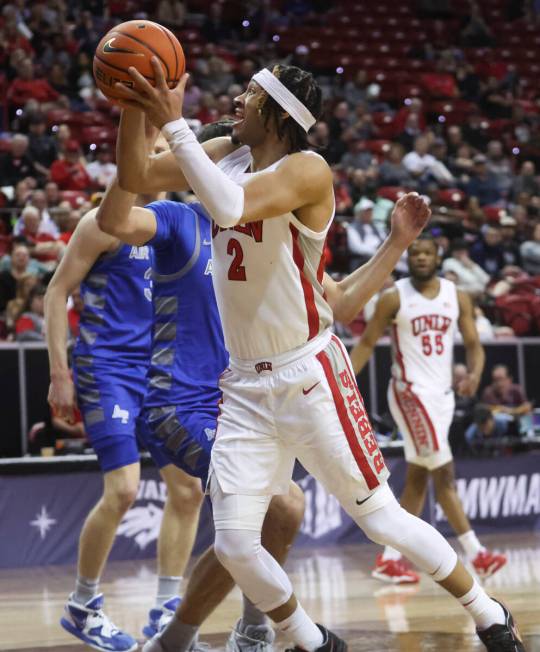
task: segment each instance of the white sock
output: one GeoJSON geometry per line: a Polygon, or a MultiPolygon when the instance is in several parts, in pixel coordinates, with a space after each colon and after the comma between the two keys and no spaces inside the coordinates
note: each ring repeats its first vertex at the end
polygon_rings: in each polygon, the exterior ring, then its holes
{"type": "Polygon", "coordinates": [[[384,550],[382,554],[382,559],[383,561],[394,560],[396,561],[401,559],[402,555],[399,551],[395,549],[390,546],[385,546],[384,550]]]}
{"type": "Polygon", "coordinates": [[[473,560],[477,555],[477,554],[485,549],[481,544],[474,531],[470,530],[463,534],[458,536],[458,539],[463,549],[468,560],[473,560]]]}
{"type": "Polygon", "coordinates": [[[299,603],[296,609],[291,616],[280,622],[276,623],[276,627],[283,632],[285,636],[297,646],[308,652],[314,652],[317,648],[321,647],[324,641],[322,632],[306,613],[299,603]]]}
{"type": "Polygon", "coordinates": [[[490,598],[475,579],[473,585],[469,592],[463,596],[458,600],[471,615],[475,622],[478,630],[485,630],[495,624],[505,624],[505,616],[501,605],[490,598]]]}
{"type": "Polygon", "coordinates": [[[76,581],[76,587],[73,596],[74,601],[84,605],[95,597],[99,592],[99,579],[89,579],[78,575],[76,581]]]}
{"type": "Polygon", "coordinates": [[[163,606],[165,602],[166,602],[172,598],[178,596],[180,592],[180,584],[182,580],[182,576],[158,576],[158,583],[156,601],[156,607],[159,608],[163,606]]]}

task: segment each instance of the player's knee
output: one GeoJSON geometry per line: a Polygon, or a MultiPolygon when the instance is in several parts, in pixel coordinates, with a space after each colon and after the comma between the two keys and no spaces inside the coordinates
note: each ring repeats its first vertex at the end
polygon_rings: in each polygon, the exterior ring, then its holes
{"type": "Polygon", "coordinates": [[[171,482],[167,483],[167,492],[168,490],[167,500],[174,510],[184,513],[189,512],[199,512],[204,499],[204,493],[202,487],[201,481],[197,478],[186,476],[186,479],[181,482],[171,482]]]}
{"type": "Polygon", "coordinates": [[[433,479],[436,496],[455,490],[455,480],[453,464],[451,463],[433,471],[433,479]]]}
{"type": "Polygon", "coordinates": [[[234,569],[244,567],[252,563],[260,546],[260,536],[256,533],[252,531],[234,530],[217,530],[216,532],[214,548],[216,556],[222,565],[230,571],[234,575],[234,569]]]}
{"type": "Polygon", "coordinates": [[[396,546],[407,534],[407,521],[411,515],[402,508],[397,501],[395,501],[374,512],[368,514],[360,518],[359,525],[370,540],[380,545],[389,545],[396,546]]]}
{"type": "Polygon", "coordinates": [[[128,511],[135,501],[138,493],[138,487],[136,484],[126,483],[109,490],[104,493],[102,500],[105,507],[119,514],[123,514],[128,511]]]}
{"type": "Polygon", "coordinates": [[[427,486],[429,475],[429,471],[427,468],[410,464],[407,471],[406,482],[407,486],[411,488],[414,492],[419,494],[424,492],[427,486]]]}

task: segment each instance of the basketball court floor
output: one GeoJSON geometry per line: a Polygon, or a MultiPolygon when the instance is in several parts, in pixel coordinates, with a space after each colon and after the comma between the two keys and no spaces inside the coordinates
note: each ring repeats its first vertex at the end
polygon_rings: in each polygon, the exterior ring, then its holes
{"type": "MultiPolygon", "coordinates": [[[[369,573],[377,548],[371,544],[314,549],[298,548],[293,550],[287,568],[304,607],[321,622],[333,628],[348,640],[350,652],[479,652],[484,649],[474,635],[474,627],[458,603],[424,576],[418,587],[394,588],[371,579],[369,573]]],[[[30,569],[0,571],[0,650],[23,650],[35,652],[73,652],[86,650],[57,625],[66,596],[73,587],[74,567],[47,567],[30,569]]],[[[491,595],[509,603],[519,623],[528,652],[540,652],[540,534],[516,533],[482,538],[486,544],[508,554],[509,563],[501,572],[484,583],[491,595]]],[[[148,562],[117,562],[109,565],[103,583],[109,613],[117,625],[136,635],[142,626],[155,591],[154,563],[148,562]]],[[[209,643],[213,650],[222,650],[230,629],[240,613],[240,593],[236,589],[203,627],[201,639],[209,643]]],[[[283,650],[286,642],[279,640],[275,650],[283,650]]]]}

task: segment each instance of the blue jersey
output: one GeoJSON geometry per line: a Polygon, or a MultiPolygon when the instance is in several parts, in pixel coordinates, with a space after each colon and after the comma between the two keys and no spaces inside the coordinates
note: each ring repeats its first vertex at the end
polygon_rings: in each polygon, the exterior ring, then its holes
{"type": "Polygon", "coordinates": [[[218,378],[228,364],[228,355],[225,349],[221,324],[214,292],[211,273],[211,222],[199,204],[186,205],[170,201],[159,201],[146,206],[156,215],[157,227],[156,234],[148,244],[153,247],[153,294],[154,314],[152,340],[152,351],[145,408],[174,406],[182,412],[212,412],[217,416],[218,404],[221,394],[218,388],[218,378]]]}
{"type": "Polygon", "coordinates": [[[81,285],[81,295],[84,302],[84,308],[80,320],[79,336],[73,351],[74,357],[89,356],[95,361],[106,364],[126,361],[129,365],[131,361],[147,364],[150,352],[152,311],[150,250],[148,246],[139,247],[128,245],[121,245],[116,251],[105,254],[96,261],[81,285]]]}

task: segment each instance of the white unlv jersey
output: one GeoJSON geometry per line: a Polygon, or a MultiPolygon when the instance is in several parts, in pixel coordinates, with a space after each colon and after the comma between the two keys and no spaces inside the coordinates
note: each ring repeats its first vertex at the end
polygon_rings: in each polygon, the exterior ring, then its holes
{"type": "Polygon", "coordinates": [[[453,282],[440,278],[440,289],[436,298],[429,299],[416,290],[408,277],[397,281],[396,286],[399,292],[400,308],[394,320],[392,335],[392,348],[393,358],[392,375],[394,379],[412,384],[416,388],[432,393],[447,392],[452,386],[452,372],[454,340],[459,316],[459,307],[456,287],[453,282]]]}
{"type": "MultiPolygon", "coordinates": [[[[281,216],[224,229],[213,224],[212,238],[213,280],[227,348],[232,357],[250,360],[271,357],[290,351],[306,343],[332,324],[333,314],[324,297],[322,282],[324,270],[324,242],[333,216],[329,216],[329,224],[322,233],[313,232],[305,226],[290,212],[281,216]]],[[[243,184],[255,174],[246,172],[251,164],[250,148],[243,146],[223,159],[217,164],[234,181],[243,184]]],[[[263,172],[275,170],[284,159],[266,168],[263,172]]]]}

